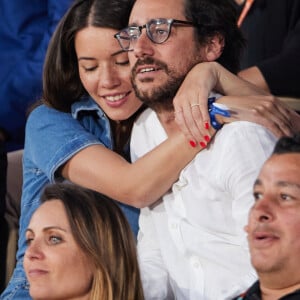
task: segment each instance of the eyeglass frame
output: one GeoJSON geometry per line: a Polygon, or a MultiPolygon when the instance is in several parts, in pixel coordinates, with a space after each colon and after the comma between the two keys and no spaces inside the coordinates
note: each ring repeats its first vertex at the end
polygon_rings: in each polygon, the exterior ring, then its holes
{"type": "Polygon", "coordinates": [[[169,39],[171,32],[172,26],[175,25],[184,25],[196,27],[198,25],[194,23],[195,22],[175,19],[157,18],[156,19],[152,19],[147,22],[146,24],[138,26],[136,25],[129,26],[114,34],[114,37],[118,40],[119,44],[123,51],[131,51],[134,49],[130,49],[131,38],[128,34],[128,38],[119,36],[121,33],[130,29],[134,29],[139,31],[139,35],[138,35],[137,39],[141,36],[142,32],[142,29],[146,28],[146,34],[150,41],[151,41],[156,44],[161,44],[165,42],[169,39]],[[154,41],[151,35],[150,30],[150,25],[154,23],[154,24],[158,25],[161,20],[165,21],[168,26],[168,34],[166,38],[163,41],[159,42],[154,41]],[[121,41],[123,40],[129,40],[129,47],[127,48],[123,47],[121,41]]]}

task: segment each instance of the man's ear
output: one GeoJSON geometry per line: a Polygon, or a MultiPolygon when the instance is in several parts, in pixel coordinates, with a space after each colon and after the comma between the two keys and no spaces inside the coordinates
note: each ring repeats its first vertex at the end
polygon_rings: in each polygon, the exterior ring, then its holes
{"type": "Polygon", "coordinates": [[[216,34],[216,35],[209,39],[208,43],[206,46],[205,51],[206,61],[214,61],[218,59],[221,55],[223,51],[225,45],[225,41],[224,37],[220,34],[216,34]]]}

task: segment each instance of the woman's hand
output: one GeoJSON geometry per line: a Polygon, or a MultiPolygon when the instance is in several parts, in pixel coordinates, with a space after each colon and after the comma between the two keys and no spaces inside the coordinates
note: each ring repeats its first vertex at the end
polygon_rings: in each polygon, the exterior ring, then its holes
{"type": "Polygon", "coordinates": [[[224,123],[229,123],[235,121],[250,121],[261,125],[269,129],[275,136],[280,137],[284,135],[292,135],[295,130],[292,120],[292,114],[296,113],[290,109],[277,98],[271,95],[267,96],[260,95],[262,96],[226,96],[219,98],[218,102],[226,105],[230,112],[231,116],[230,118],[218,117],[219,122],[224,123]]]}
{"type": "Polygon", "coordinates": [[[290,115],[294,112],[286,106],[275,97],[269,94],[265,91],[235,75],[224,68],[217,62],[205,62],[197,65],[190,71],[179,89],[173,102],[175,111],[175,119],[180,128],[187,138],[201,144],[207,143],[215,131],[211,128],[208,110],[207,100],[212,90],[228,96],[220,98],[217,102],[227,105],[232,115],[231,118],[216,117],[218,121],[226,123],[239,120],[251,121],[262,125],[271,130],[276,136],[291,135],[293,131],[290,115]]]}
{"type": "Polygon", "coordinates": [[[188,139],[197,143],[205,144],[210,140],[211,136],[215,131],[211,128],[209,115],[208,112],[208,98],[210,93],[216,85],[218,80],[215,68],[213,63],[201,63],[196,66],[189,72],[174,98],[173,102],[175,113],[175,121],[188,139]]]}

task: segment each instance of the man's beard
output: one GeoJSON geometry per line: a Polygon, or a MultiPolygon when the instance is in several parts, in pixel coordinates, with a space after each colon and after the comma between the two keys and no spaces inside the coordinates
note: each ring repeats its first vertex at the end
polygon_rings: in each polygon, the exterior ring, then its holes
{"type": "MultiPolygon", "coordinates": [[[[172,70],[170,70],[166,64],[158,60],[155,60],[150,57],[145,58],[145,59],[137,61],[132,71],[131,81],[136,94],[139,99],[149,107],[157,112],[166,111],[173,111],[173,99],[177,92],[185,77],[186,73],[182,74],[178,74],[172,70]],[[161,70],[165,71],[168,76],[166,83],[158,87],[151,88],[146,91],[140,90],[136,78],[136,71],[138,66],[145,65],[154,65],[161,70]]],[[[149,78],[140,82],[153,82],[153,79],[149,78]]]]}

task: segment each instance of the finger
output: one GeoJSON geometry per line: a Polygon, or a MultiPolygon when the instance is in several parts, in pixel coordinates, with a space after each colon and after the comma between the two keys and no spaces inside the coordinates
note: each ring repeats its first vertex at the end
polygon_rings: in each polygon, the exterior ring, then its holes
{"type": "Polygon", "coordinates": [[[188,116],[187,119],[184,115],[184,111],[177,111],[175,114],[175,120],[176,122],[179,126],[182,131],[189,140],[191,145],[193,144],[197,144],[201,146],[203,148],[205,148],[210,141],[211,139],[211,135],[209,131],[205,132],[205,133],[204,137],[201,132],[199,135],[197,126],[194,121],[194,119],[190,116],[192,116],[191,109],[186,109],[186,115],[188,116]],[[192,132],[191,128],[196,128],[196,131],[192,132]],[[187,124],[186,121],[188,120],[192,123],[187,124]]]}
{"type": "Polygon", "coordinates": [[[272,106],[274,106],[276,111],[284,118],[284,122],[289,122],[290,120],[290,113],[291,111],[289,107],[284,103],[280,101],[277,97],[271,96],[270,95],[270,100],[268,104],[266,104],[268,110],[272,111],[272,106]]]}
{"type": "Polygon", "coordinates": [[[191,105],[190,110],[189,108],[190,116],[191,116],[188,120],[186,117],[186,123],[190,130],[192,134],[199,142],[202,141],[205,136],[209,136],[209,132],[205,128],[201,111],[199,107],[200,105],[198,104],[196,105],[191,105]]]}
{"type": "Polygon", "coordinates": [[[230,109],[231,117],[222,119],[227,123],[234,121],[248,121],[256,123],[261,125],[265,127],[271,131],[275,136],[280,137],[284,135],[292,135],[292,127],[290,122],[286,122],[285,118],[273,117],[275,115],[266,110],[262,110],[257,108],[253,109],[245,110],[240,111],[236,109],[230,109]]]}
{"type": "Polygon", "coordinates": [[[191,133],[188,126],[186,125],[185,120],[183,113],[183,112],[182,108],[181,110],[177,110],[175,113],[175,121],[179,127],[180,129],[186,137],[188,141],[189,141],[192,146],[193,142],[196,143],[196,139],[191,133]]]}
{"type": "Polygon", "coordinates": [[[254,109],[254,115],[258,117],[258,115],[262,116],[264,117],[263,124],[263,125],[269,129],[278,136],[287,135],[291,135],[292,133],[292,126],[290,118],[290,114],[289,111],[284,108],[280,106],[275,106],[277,105],[272,106],[271,110],[268,103],[266,106],[261,106],[254,109]]]}
{"type": "Polygon", "coordinates": [[[204,129],[208,130],[210,126],[210,119],[208,111],[207,99],[206,102],[200,101],[199,105],[199,109],[201,113],[202,117],[202,123],[200,123],[200,118],[198,122],[198,118],[196,121],[199,128],[204,127],[204,129]]]}
{"type": "Polygon", "coordinates": [[[257,112],[269,119],[270,121],[275,123],[278,127],[283,129],[284,130],[291,127],[290,113],[290,109],[277,98],[273,96],[269,96],[265,98],[265,100],[261,102],[261,104],[256,107],[257,112]]]}

